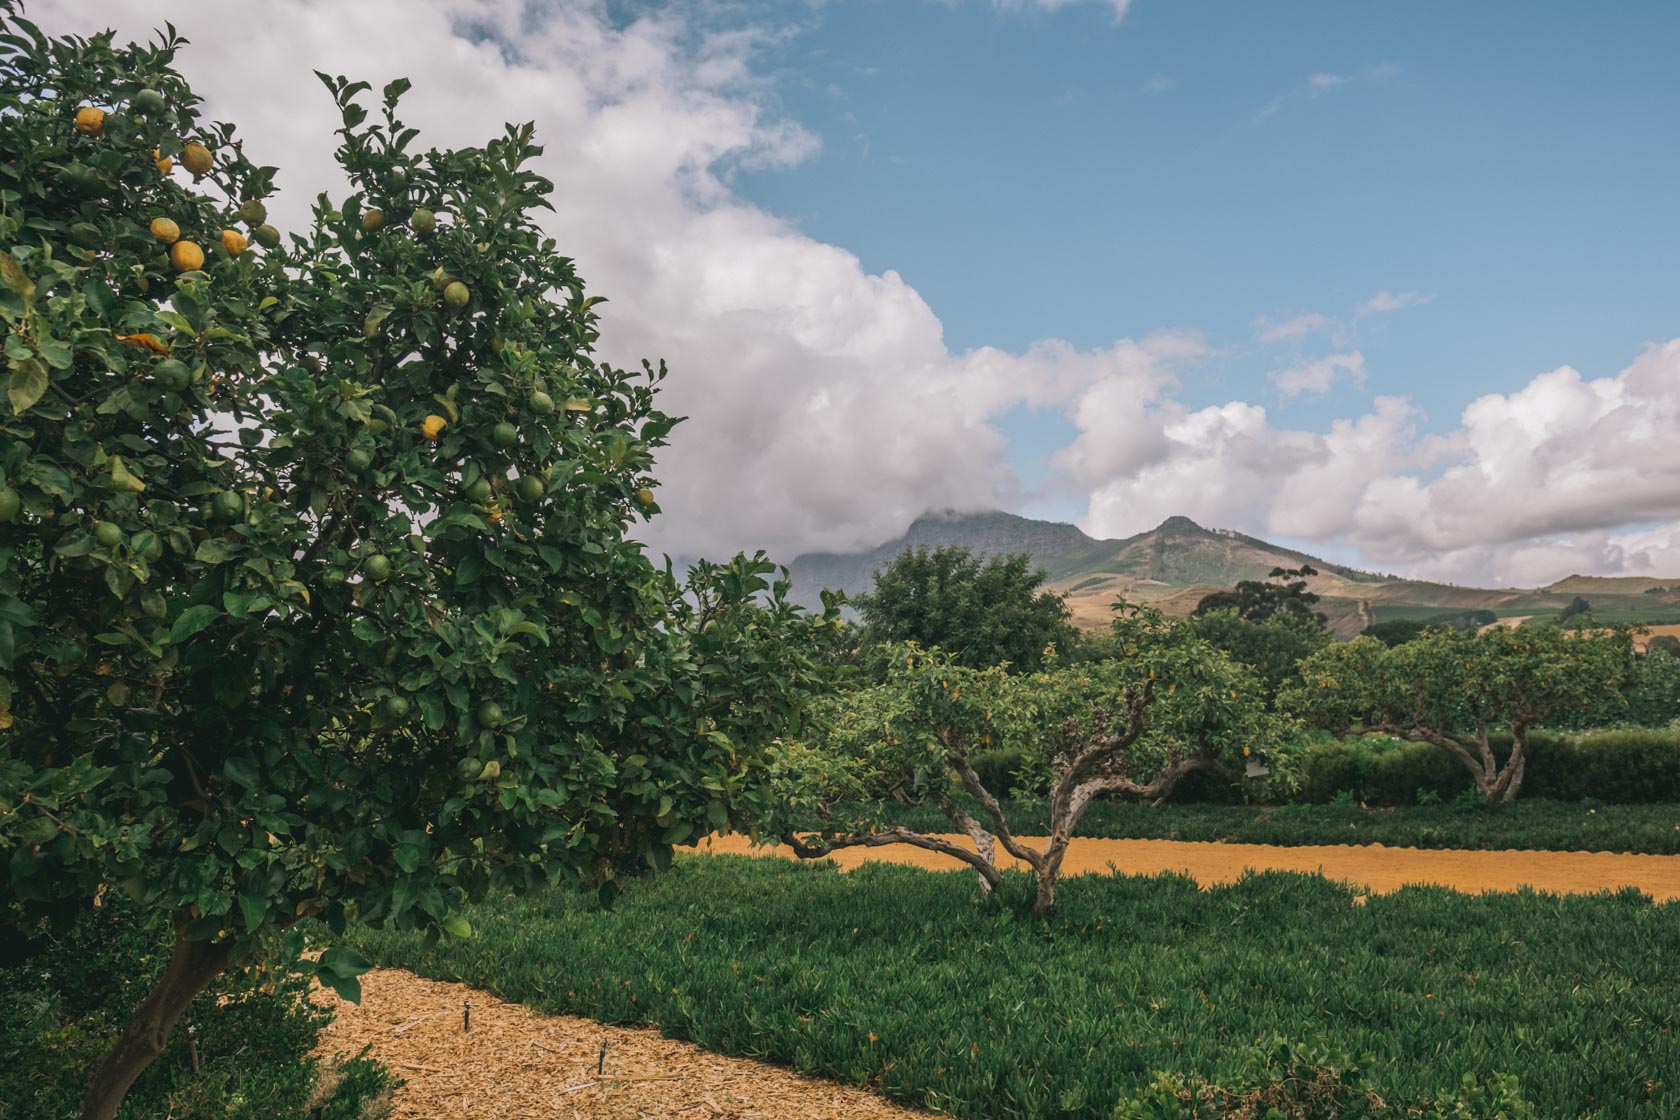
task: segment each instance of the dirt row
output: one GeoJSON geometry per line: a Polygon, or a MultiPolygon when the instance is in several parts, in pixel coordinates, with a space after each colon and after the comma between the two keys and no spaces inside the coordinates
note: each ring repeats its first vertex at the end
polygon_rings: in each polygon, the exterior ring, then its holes
{"type": "MultiPolygon", "coordinates": [[[[1075,838],[1063,864],[1065,873],[1153,875],[1171,871],[1189,875],[1203,886],[1233,882],[1246,871],[1277,870],[1319,874],[1382,894],[1413,884],[1441,885],[1468,893],[1516,890],[1524,886],[1554,894],[1589,893],[1635,887],[1660,902],[1680,898],[1680,856],[1596,852],[1423,850],[1379,845],[1278,847],[1254,844],[1075,838]]],[[[866,861],[886,861],[936,870],[954,870],[964,866],[952,857],[902,845],[878,848],[842,850],[829,857],[848,871],[866,861]]],[[[790,848],[756,848],[742,836],[713,837],[702,850],[714,853],[793,857],[790,848]]],[[[965,836],[947,835],[944,839],[973,848],[965,836]]],[[[1026,842],[1039,848],[1043,839],[1027,838],[1026,842]]]]}

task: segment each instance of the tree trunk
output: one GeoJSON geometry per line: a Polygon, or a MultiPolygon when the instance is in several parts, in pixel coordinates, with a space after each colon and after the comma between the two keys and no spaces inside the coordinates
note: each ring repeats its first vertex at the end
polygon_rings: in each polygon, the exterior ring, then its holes
{"type": "Polygon", "coordinates": [[[178,929],[169,965],[130,1018],[117,1041],[92,1075],[76,1120],[113,1120],[131,1085],[163,1051],[180,1016],[206,985],[227,967],[232,945],[187,941],[178,929]]]}
{"type": "Polygon", "coordinates": [[[1516,799],[1521,786],[1526,765],[1526,751],[1528,735],[1527,726],[1516,722],[1513,726],[1513,742],[1511,754],[1506,763],[1505,772],[1501,777],[1503,787],[1498,799],[1503,802],[1510,802],[1516,799]]]}

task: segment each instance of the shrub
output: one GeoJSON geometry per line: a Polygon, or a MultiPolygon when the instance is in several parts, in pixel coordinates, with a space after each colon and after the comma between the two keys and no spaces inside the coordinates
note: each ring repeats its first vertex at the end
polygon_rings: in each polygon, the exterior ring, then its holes
{"type": "MultiPolygon", "coordinates": [[[[135,1084],[119,1116],[169,1116],[176,1120],[316,1120],[349,1120],[382,1115],[394,1081],[388,1070],[362,1057],[326,1067],[310,1054],[332,1014],[307,999],[310,981],[300,975],[250,970],[226,972],[189,1011],[167,1050],[135,1084]],[[200,1068],[193,1072],[190,1046],[196,1046],[200,1068]]],[[[51,1120],[73,1114],[87,1086],[87,1069],[112,1045],[120,1027],[170,959],[170,941],[141,924],[135,906],[111,891],[99,909],[84,912],[67,931],[9,944],[0,968],[0,1058],[7,1075],[0,1079],[0,1115],[12,1120],[51,1120]]]]}

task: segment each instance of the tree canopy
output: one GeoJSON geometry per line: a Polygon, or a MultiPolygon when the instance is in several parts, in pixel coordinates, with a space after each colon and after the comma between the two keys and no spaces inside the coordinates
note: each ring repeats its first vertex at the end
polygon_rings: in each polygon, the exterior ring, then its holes
{"type": "Polygon", "coordinates": [[[1032,669],[1042,664],[1047,646],[1067,646],[1077,639],[1064,598],[1041,588],[1047,573],[1033,568],[1027,554],[978,558],[967,548],[948,546],[930,551],[924,547],[905,551],[876,573],[872,590],[853,599],[865,623],[860,639],[866,644],[910,642],[943,650],[958,664],[979,669],[1005,663],[1020,669],[1032,669]]]}
{"type": "MultiPolygon", "coordinates": [[[[598,302],[531,215],[550,206],[531,125],[513,126],[482,148],[422,151],[396,114],[407,81],[392,81],[370,111],[368,84],[322,76],[340,111],[345,198],[316,200],[308,227],[283,236],[266,218],[277,169],[252,162],[230,125],[209,123],[174,65],[178,36],[122,48],[108,35],[53,40],[0,9],[0,320],[6,333],[0,454],[0,919],[27,933],[122,889],[175,934],[174,959],[92,1081],[82,1116],[108,1117],[197,990],[229,963],[298,951],[300,919],[383,922],[467,936],[457,905],[495,885],[518,890],[556,879],[591,888],[668,863],[673,846],[760,811],[753,779],[768,743],[797,728],[820,618],[803,616],[763,557],[699,565],[686,582],[650,562],[630,528],[657,512],[651,463],[677,421],[655,407],[664,366],[623,370],[594,359],[598,302]]],[[[324,981],[353,994],[359,958],[331,949],[313,966],[324,981]]]]}
{"type": "Polygon", "coordinates": [[[907,644],[891,648],[886,682],[833,698],[801,739],[785,744],[779,753],[766,833],[784,837],[801,856],[816,857],[840,848],[901,843],[941,852],[973,866],[988,889],[998,883],[998,848],[1026,864],[1036,879],[1036,910],[1053,907],[1061,861],[1085,811],[1096,797],[1114,795],[1160,801],[1189,773],[1208,770],[1234,780],[1261,778],[1287,785],[1293,773],[1287,752],[1289,723],[1263,709],[1251,670],[1232,661],[1182,625],[1170,625],[1155,611],[1133,611],[1119,620],[1116,658],[1065,665],[1054,660],[1030,674],[964,667],[944,652],[907,644]],[[1051,836],[1038,848],[1014,836],[996,790],[988,787],[974,764],[977,754],[996,748],[1016,749],[1049,792],[1051,836]],[[888,800],[932,804],[974,842],[971,847],[877,823],[878,806],[888,800]]]}
{"type": "Polygon", "coordinates": [[[1192,614],[1200,615],[1216,611],[1234,611],[1243,621],[1258,622],[1279,614],[1305,621],[1325,622],[1325,615],[1311,609],[1320,596],[1307,590],[1307,580],[1319,573],[1312,566],[1304,564],[1296,569],[1273,568],[1265,581],[1251,580],[1239,581],[1234,588],[1209,594],[1199,601],[1192,614]]]}
{"type": "Polygon", "coordinates": [[[1301,664],[1301,682],[1286,691],[1279,702],[1290,711],[1338,735],[1385,734],[1438,746],[1469,770],[1478,793],[1488,802],[1515,800],[1522,784],[1530,731],[1597,708],[1606,696],[1617,696],[1632,680],[1631,636],[1625,631],[1568,633],[1556,627],[1494,628],[1478,633],[1433,629],[1412,641],[1391,648],[1368,636],[1326,647],[1301,664]],[[1489,738],[1495,730],[1509,730],[1513,745],[1502,759],[1489,738]]]}

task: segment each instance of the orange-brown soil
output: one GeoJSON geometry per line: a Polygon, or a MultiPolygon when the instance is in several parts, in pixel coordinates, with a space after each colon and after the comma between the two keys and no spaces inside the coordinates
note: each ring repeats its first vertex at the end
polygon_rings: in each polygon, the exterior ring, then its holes
{"type": "MultiPolygon", "coordinates": [[[[1278,847],[1254,844],[1075,838],[1064,861],[1064,873],[1151,875],[1167,872],[1187,873],[1203,885],[1233,882],[1246,871],[1279,870],[1319,874],[1382,894],[1409,884],[1435,884],[1470,893],[1514,890],[1526,886],[1551,894],[1590,893],[1635,886],[1659,902],[1680,897],[1680,856],[1594,852],[1429,850],[1372,845],[1278,847]]],[[[829,857],[846,870],[868,861],[890,861],[935,870],[957,870],[964,865],[950,857],[901,844],[886,847],[845,849],[829,857]]],[[[756,848],[743,836],[712,837],[701,849],[710,853],[793,856],[789,848],[756,848]]],[[[950,835],[943,838],[970,847],[966,837],[950,835]]],[[[1042,839],[1027,839],[1033,847],[1042,847],[1042,839]]]]}

